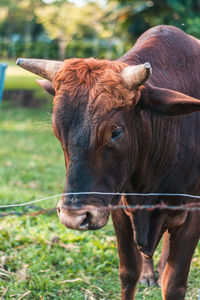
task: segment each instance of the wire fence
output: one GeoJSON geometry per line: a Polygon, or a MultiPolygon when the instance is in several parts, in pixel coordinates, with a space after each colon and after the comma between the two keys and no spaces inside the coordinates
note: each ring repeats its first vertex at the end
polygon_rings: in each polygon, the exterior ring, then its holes
{"type": "MultiPolygon", "coordinates": [[[[187,194],[171,193],[117,193],[93,192],[77,192],[75,193],[67,193],[59,194],[27,202],[23,203],[18,203],[6,205],[0,205],[0,210],[14,208],[20,208],[24,207],[24,210],[22,212],[16,211],[12,211],[8,212],[0,213],[0,218],[14,215],[17,216],[21,216],[25,215],[32,216],[37,216],[42,214],[46,214],[50,215],[56,212],[57,208],[56,207],[44,209],[41,209],[41,207],[35,205],[35,203],[46,201],[50,199],[57,198],[63,196],[92,195],[115,196],[132,196],[155,197],[161,196],[166,197],[181,197],[193,199],[200,199],[200,196],[196,195],[187,194]],[[29,212],[33,209],[34,211],[29,212]]],[[[127,209],[130,211],[142,210],[147,209],[145,210],[151,211],[157,209],[162,210],[185,211],[200,211],[200,202],[192,202],[184,204],[174,205],[168,205],[163,202],[156,204],[151,204],[139,205],[141,204],[133,205],[115,205],[101,206],[93,208],[89,208],[89,210],[100,210],[109,211],[121,209],[127,209]]],[[[80,209],[84,209],[83,205],[80,209]]],[[[198,299],[200,300],[200,294],[198,299]]]]}
{"type": "MultiPolygon", "coordinates": [[[[181,197],[193,199],[200,199],[200,196],[196,195],[189,194],[173,193],[118,193],[96,192],[74,192],[68,193],[59,194],[27,202],[23,203],[19,203],[4,205],[0,205],[0,210],[26,207],[23,211],[18,211],[14,210],[7,212],[0,213],[0,217],[4,217],[12,215],[22,216],[23,215],[36,216],[44,213],[53,214],[57,209],[56,207],[44,209],[36,206],[32,204],[40,202],[47,201],[47,200],[64,196],[75,196],[90,195],[113,196],[132,196],[152,197],[156,197],[160,196],[165,197],[181,197]],[[30,212],[30,209],[35,211],[30,212]]],[[[88,205],[82,205],[81,207],[77,208],[70,207],[71,210],[86,209],[90,211],[94,210],[101,211],[109,211],[121,209],[125,209],[130,211],[145,210],[151,211],[156,209],[161,210],[184,211],[200,211],[200,202],[189,202],[189,203],[169,205],[163,201],[155,204],[141,204],[129,205],[125,204],[115,205],[104,205],[106,206],[101,205],[92,207],[88,207],[88,205]]]]}

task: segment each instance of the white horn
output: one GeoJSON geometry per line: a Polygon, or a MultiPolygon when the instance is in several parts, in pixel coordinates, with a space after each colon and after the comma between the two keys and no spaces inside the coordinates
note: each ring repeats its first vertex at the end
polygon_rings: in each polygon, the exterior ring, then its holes
{"type": "Polygon", "coordinates": [[[148,79],[152,72],[151,64],[148,62],[145,63],[140,65],[130,66],[124,68],[121,74],[123,80],[125,84],[129,89],[133,89],[138,87],[141,85],[148,79]]]}
{"type": "Polygon", "coordinates": [[[38,59],[34,59],[18,58],[16,64],[25,69],[48,80],[51,81],[54,79],[58,70],[62,65],[63,63],[59,61],[43,60],[38,59]]]}

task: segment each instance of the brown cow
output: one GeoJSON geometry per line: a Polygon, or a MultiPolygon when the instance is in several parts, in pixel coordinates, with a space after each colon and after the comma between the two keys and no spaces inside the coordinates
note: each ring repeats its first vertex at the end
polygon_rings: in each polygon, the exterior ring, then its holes
{"type": "MultiPolygon", "coordinates": [[[[96,191],[100,192],[181,193],[200,194],[200,114],[195,112],[200,110],[200,45],[198,40],[171,26],[158,26],[147,31],[138,40],[133,48],[117,61],[96,60],[92,58],[86,59],[69,59],[63,62],[19,59],[18,64],[22,67],[47,79],[38,83],[54,95],[55,92],[53,116],[53,129],[63,148],[67,173],[65,192],[80,192],[96,191]],[[151,76],[151,66],[153,71],[151,76]]],[[[165,253],[166,264],[162,278],[162,289],[163,299],[171,300],[184,299],[191,260],[200,235],[200,215],[199,211],[139,210],[133,212],[128,209],[112,211],[112,217],[117,239],[120,262],[120,275],[122,287],[122,299],[134,299],[135,287],[141,275],[142,265],[141,251],[147,259],[152,256],[164,232],[168,230],[170,237],[169,255],[165,253]]],[[[174,205],[191,201],[191,198],[179,197],[135,197],[129,196],[122,199],[118,196],[88,195],[63,196],[58,205],[59,218],[66,227],[80,230],[97,229],[106,225],[109,217],[108,211],[95,209],[104,206],[122,203],[126,205],[143,204],[157,204],[163,201],[167,204],[174,205]]]]}

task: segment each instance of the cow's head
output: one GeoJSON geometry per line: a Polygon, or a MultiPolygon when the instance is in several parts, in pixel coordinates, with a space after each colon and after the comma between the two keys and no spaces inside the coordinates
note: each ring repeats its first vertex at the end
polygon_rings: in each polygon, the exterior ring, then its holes
{"type": "MultiPolygon", "coordinates": [[[[53,131],[60,142],[64,152],[66,168],[66,178],[65,193],[94,192],[106,192],[110,193],[123,192],[131,177],[137,163],[138,143],[135,107],[142,96],[146,104],[141,107],[150,107],[158,113],[176,115],[192,112],[200,109],[200,101],[180,93],[170,90],[153,87],[149,84],[142,86],[148,78],[151,72],[150,63],[134,66],[129,66],[122,62],[91,59],[69,59],[63,62],[26,59],[19,59],[17,64],[24,68],[45,78],[45,80],[38,80],[38,83],[50,93],[55,95],[54,100],[53,119],[53,131]]],[[[95,229],[101,228],[106,224],[109,217],[109,210],[98,210],[101,206],[106,207],[111,204],[117,204],[121,197],[89,194],[83,195],[72,194],[68,196],[63,196],[58,204],[58,212],[61,222],[67,227],[80,230],[95,229]]]]}

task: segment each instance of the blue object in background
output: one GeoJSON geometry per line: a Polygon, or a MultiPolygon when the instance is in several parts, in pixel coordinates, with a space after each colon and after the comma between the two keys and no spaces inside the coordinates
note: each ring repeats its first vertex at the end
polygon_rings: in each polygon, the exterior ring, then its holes
{"type": "Polygon", "coordinates": [[[5,71],[8,65],[6,64],[4,64],[0,63],[0,104],[1,106],[3,92],[5,77],[5,71]]]}

